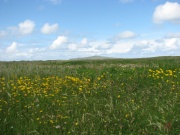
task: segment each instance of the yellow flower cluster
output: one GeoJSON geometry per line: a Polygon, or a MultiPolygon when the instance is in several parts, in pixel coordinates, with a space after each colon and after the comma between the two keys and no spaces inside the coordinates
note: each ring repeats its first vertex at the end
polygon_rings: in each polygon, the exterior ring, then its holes
{"type": "Polygon", "coordinates": [[[180,69],[176,69],[172,70],[168,69],[170,70],[164,70],[160,68],[161,69],[157,69],[155,70],[149,69],[149,74],[148,76],[153,78],[153,79],[161,82],[158,82],[159,85],[166,84],[167,87],[169,85],[171,88],[171,90],[175,90],[177,89],[178,91],[179,87],[179,83],[180,83],[178,79],[179,79],[180,71],[180,69]]]}
{"type": "MultiPolygon", "coordinates": [[[[70,104],[69,98],[70,99],[74,98],[75,100],[70,100],[76,102],[76,101],[77,96],[83,93],[85,94],[89,94],[93,92],[95,95],[98,91],[93,91],[93,88],[106,88],[108,84],[109,85],[106,81],[102,82],[101,79],[105,76],[101,75],[101,76],[92,81],[91,79],[83,77],[81,78],[70,76],[61,77],[55,76],[39,77],[41,76],[28,77],[24,76],[21,77],[8,80],[8,78],[3,78],[5,77],[0,78],[0,94],[3,93],[7,93],[5,97],[0,100],[0,112],[3,112],[6,116],[6,114],[10,113],[9,110],[5,110],[6,106],[19,108],[20,109],[24,108],[22,109],[25,111],[31,112],[29,117],[40,124],[49,124],[53,126],[57,125],[58,123],[63,121],[67,123],[66,121],[69,117],[67,113],[66,112],[62,112],[62,107],[66,107],[70,104]],[[47,114],[47,112],[51,112],[48,110],[54,108],[56,108],[55,112],[58,112],[54,114],[47,114]]],[[[77,101],[77,105],[79,104],[77,101]]]]}

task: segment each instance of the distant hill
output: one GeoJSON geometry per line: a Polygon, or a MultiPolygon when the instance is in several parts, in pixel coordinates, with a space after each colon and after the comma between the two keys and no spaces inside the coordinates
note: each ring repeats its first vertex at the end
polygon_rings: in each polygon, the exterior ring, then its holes
{"type": "Polygon", "coordinates": [[[144,59],[179,59],[180,57],[180,56],[161,56],[151,57],[137,58],[116,58],[112,57],[100,56],[97,55],[88,57],[77,58],[69,59],[70,61],[73,60],[71,61],[78,60],[101,60],[116,59],[122,59],[120,60],[125,59],[123,60],[127,59],[129,60],[144,59]]]}
{"type": "Polygon", "coordinates": [[[99,60],[112,59],[117,59],[112,57],[98,56],[91,56],[89,57],[78,58],[70,59],[71,60],[99,60]]]}

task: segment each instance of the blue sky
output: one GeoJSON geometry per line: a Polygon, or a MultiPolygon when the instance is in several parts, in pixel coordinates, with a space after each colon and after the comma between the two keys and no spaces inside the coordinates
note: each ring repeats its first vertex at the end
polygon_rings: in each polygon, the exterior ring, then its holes
{"type": "Polygon", "coordinates": [[[168,0],[170,1],[162,0],[0,0],[0,61],[27,60],[45,60],[68,59],[80,57],[85,57],[97,55],[124,58],[132,58],[162,56],[179,56],[180,52],[180,1],[176,0],[168,0]]]}

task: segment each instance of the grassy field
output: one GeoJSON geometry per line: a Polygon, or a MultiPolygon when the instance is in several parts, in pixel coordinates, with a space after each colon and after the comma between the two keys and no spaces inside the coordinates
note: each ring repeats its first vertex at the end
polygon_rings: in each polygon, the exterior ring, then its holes
{"type": "Polygon", "coordinates": [[[52,61],[38,61],[28,62],[24,61],[18,62],[0,62],[0,135],[65,135],[69,134],[76,135],[157,135],[180,135],[180,57],[156,57],[158,58],[134,59],[118,59],[96,60],[52,61]]]}

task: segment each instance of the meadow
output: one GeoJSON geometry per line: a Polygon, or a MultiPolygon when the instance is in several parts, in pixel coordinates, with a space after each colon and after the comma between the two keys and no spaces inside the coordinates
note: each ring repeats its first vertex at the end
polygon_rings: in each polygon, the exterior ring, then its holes
{"type": "Polygon", "coordinates": [[[180,57],[157,57],[155,58],[131,59],[117,59],[95,60],[79,60],[57,61],[36,61],[0,62],[0,135],[65,135],[69,134],[76,135],[180,135],[180,57]]]}

